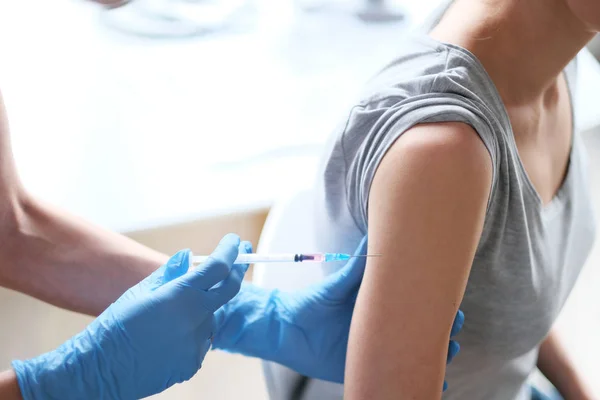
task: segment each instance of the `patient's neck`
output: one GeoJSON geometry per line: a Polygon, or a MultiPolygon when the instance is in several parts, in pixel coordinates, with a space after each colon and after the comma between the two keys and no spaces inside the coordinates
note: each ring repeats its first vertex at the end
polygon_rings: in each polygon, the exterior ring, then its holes
{"type": "Polygon", "coordinates": [[[478,57],[496,85],[506,105],[517,105],[535,101],[543,97],[546,91],[555,87],[559,75],[566,66],[594,35],[571,11],[563,0],[457,0],[430,35],[436,39],[456,44],[469,50],[478,57]]]}

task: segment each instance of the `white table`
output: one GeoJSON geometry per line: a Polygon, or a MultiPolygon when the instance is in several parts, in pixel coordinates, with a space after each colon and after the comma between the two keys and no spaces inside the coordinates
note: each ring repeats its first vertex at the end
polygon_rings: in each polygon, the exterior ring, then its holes
{"type": "MultiPolygon", "coordinates": [[[[8,106],[18,167],[27,187],[41,196],[106,227],[126,231],[172,224],[211,215],[269,205],[278,195],[293,186],[310,185],[315,174],[320,148],[364,82],[396,53],[396,38],[403,34],[402,28],[384,25],[372,29],[348,17],[292,14],[289,1],[260,4],[260,28],[246,35],[213,36],[202,39],[173,42],[147,42],[113,33],[100,23],[97,9],[75,0],[22,0],[0,3],[0,84],[8,106]]],[[[586,127],[600,124],[600,114],[595,106],[600,92],[600,68],[590,57],[582,65],[578,114],[586,127]]],[[[413,24],[421,20],[437,0],[405,1],[414,13],[413,24]]]]}

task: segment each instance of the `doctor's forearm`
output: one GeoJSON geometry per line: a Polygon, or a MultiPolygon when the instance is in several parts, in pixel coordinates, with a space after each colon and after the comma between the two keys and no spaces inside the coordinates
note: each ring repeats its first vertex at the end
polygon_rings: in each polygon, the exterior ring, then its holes
{"type": "Polygon", "coordinates": [[[90,314],[98,314],[125,291],[163,263],[167,258],[122,236],[91,225],[77,218],[29,197],[21,184],[13,158],[8,121],[0,92],[0,285],[25,293],[61,307],[90,314]]]}
{"type": "Polygon", "coordinates": [[[66,213],[54,207],[23,195],[13,209],[15,223],[8,234],[3,235],[6,239],[0,248],[0,285],[22,292],[63,308],[92,315],[99,314],[125,291],[148,275],[167,260],[166,256],[145,247],[121,235],[105,230],[66,213]]]}

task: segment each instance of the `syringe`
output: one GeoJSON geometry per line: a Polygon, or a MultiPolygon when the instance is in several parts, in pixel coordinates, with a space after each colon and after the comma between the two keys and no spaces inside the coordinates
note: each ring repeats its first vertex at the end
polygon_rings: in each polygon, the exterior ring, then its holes
{"type": "MultiPolygon", "coordinates": [[[[354,257],[360,257],[379,256],[377,255],[352,255],[340,253],[328,253],[280,254],[258,254],[253,253],[249,254],[239,254],[235,261],[235,264],[273,263],[286,263],[309,262],[324,262],[347,261],[354,257]]],[[[200,264],[206,261],[210,256],[201,255],[203,256],[192,256],[192,264],[200,264]]]]}

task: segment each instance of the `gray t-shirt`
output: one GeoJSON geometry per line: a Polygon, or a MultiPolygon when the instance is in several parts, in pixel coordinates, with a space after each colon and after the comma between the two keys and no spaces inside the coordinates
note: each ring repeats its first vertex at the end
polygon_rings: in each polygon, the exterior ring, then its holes
{"type": "MultiPolygon", "coordinates": [[[[401,135],[417,123],[459,121],[473,126],[488,150],[493,164],[493,182],[483,232],[475,257],[461,308],[466,314],[466,323],[459,337],[461,353],[446,370],[449,387],[443,399],[496,400],[523,399],[530,397],[525,382],[536,365],[538,346],[550,329],[571,290],[591,248],[594,234],[593,218],[587,181],[584,152],[578,134],[574,135],[567,175],[559,191],[550,204],[543,206],[520,160],[507,112],[491,79],[475,56],[463,48],[438,42],[425,36],[416,36],[406,40],[399,57],[371,81],[361,99],[351,110],[330,143],[316,190],[317,241],[321,249],[352,252],[366,233],[368,225],[367,210],[370,187],[377,169],[386,152],[401,135]]],[[[340,388],[313,381],[305,398],[324,400],[340,397],[340,388]]],[[[565,70],[571,94],[574,86],[575,62],[565,70]]]]}

